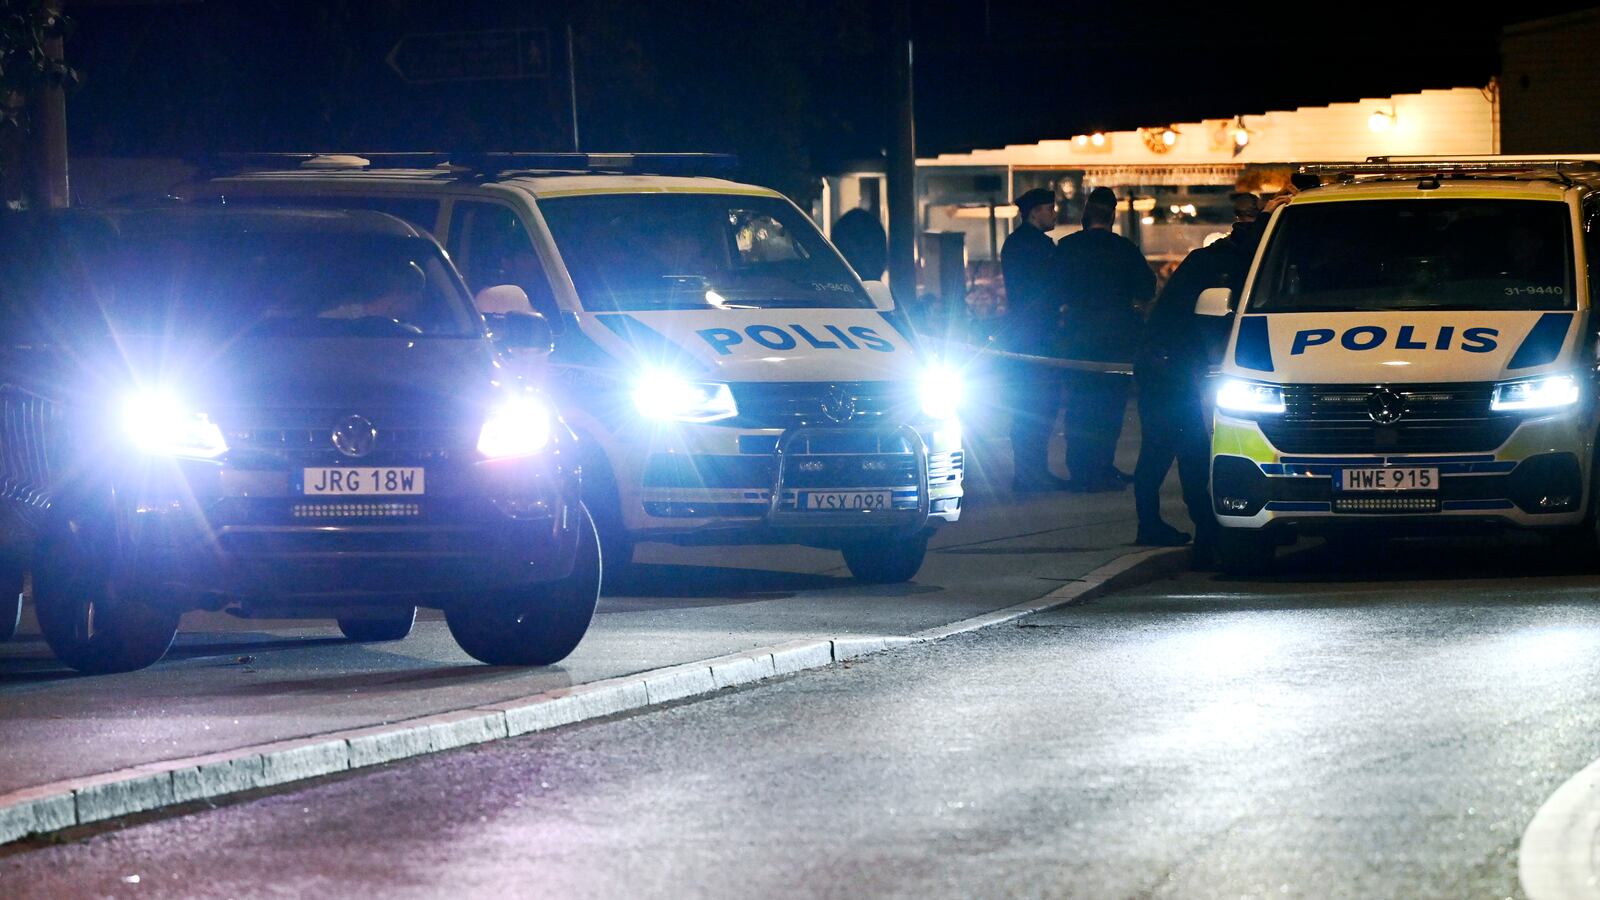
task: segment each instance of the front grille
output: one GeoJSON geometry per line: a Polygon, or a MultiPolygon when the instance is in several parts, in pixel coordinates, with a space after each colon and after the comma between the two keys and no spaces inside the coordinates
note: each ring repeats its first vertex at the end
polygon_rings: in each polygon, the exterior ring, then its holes
{"type": "Polygon", "coordinates": [[[215,419],[220,423],[230,451],[297,454],[335,452],[332,440],[333,431],[353,412],[369,420],[376,431],[376,438],[371,452],[377,454],[437,452],[471,447],[477,436],[458,424],[440,420],[438,415],[430,411],[399,409],[263,408],[219,409],[215,419]]]}
{"type": "MultiPolygon", "coordinates": [[[[229,429],[223,433],[230,449],[257,452],[319,452],[332,450],[332,426],[324,428],[279,429],[229,429]]],[[[423,452],[443,450],[459,446],[463,443],[455,433],[447,429],[379,429],[373,452],[423,452]]]]}
{"type": "Polygon", "coordinates": [[[941,451],[930,454],[928,461],[928,479],[930,487],[961,481],[964,465],[964,452],[959,450],[953,451],[941,451]]]}
{"type": "Polygon", "coordinates": [[[829,455],[799,457],[788,460],[785,469],[785,487],[815,489],[916,486],[918,482],[914,457],[893,455],[829,455]]]}
{"type": "Polygon", "coordinates": [[[913,400],[905,384],[897,382],[744,382],[730,384],[739,415],[722,423],[745,428],[786,428],[805,425],[826,426],[876,424],[908,418],[916,411],[913,400]]]}
{"type": "Polygon", "coordinates": [[[48,507],[53,466],[52,436],[58,434],[62,423],[59,405],[41,396],[11,385],[0,387],[0,495],[29,505],[48,507]]]}
{"type": "Polygon", "coordinates": [[[1384,424],[1374,421],[1368,412],[1370,399],[1380,387],[1347,385],[1284,385],[1285,413],[1261,417],[1258,423],[1275,448],[1284,453],[1353,453],[1376,452],[1418,453],[1439,452],[1486,452],[1500,447],[1516,428],[1518,418],[1490,412],[1491,384],[1449,384],[1396,385],[1389,388],[1403,399],[1403,414],[1397,423],[1384,424]]]}

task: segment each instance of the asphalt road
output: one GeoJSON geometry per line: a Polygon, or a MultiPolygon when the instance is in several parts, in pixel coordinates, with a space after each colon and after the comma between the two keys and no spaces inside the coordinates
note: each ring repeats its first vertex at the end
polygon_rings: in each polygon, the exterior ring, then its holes
{"type": "MultiPolygon", "coordinates": [[[[1038,598],[1130,550],[1135,529],[1131,493],[1013,497],[991,486],[1009,482],[1008,454],[980,444],[972,449],[968,483],[970,499],[961,522],[940,532],[928,561],[913,583],[886,587],[860,584],[849,578],[838,553],[794,547],[681,548],[644,544],[638,568],[624,581],[608,585],[590,633],[574,654],[557,666],[526,670],[483,666],[459,650],[438,614],[427,614],[404,642],[358,645],[343,640],[333,622],[242,621],[220,614],[190,614],[168,659],[147,670],[117,676],[79,677],[56,662],[34,628],[0,650],[0,794],[70,777],[526,697],[548,690],[808,638],[842,635],[904,635],[1038,598]]],[[[1137,432],[1129,427],[1121,462],[1131,469],[1137,432]]]]}
{"type": "Polygon", "coordinates": [[[1246,582],[1193,574],[994,629],[679,706],[435,756],[0,859],[0,892],[12,897],[389,895],[710,896],[1515,897],[1516,847],[1524,826],[1550,791],[1600,753],[1600,582],[1583,574],[1561,574],[1536,544],[1405,542],[1359,554],[1313,547],[1294,556],[1280,577],[1246,582]]]}

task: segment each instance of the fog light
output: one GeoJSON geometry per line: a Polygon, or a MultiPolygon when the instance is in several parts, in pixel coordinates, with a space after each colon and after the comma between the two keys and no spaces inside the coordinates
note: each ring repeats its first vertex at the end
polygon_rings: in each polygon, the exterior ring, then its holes
{"type": "Polygon", "coordinates": [[[1221,501],[1223,508],[1229,512],[1236,513],[1246,512],[1250,505],[1249,499],[1240,498],[1224,497],[1221,501]]]}
{"type": "Polygon", "coordinates": [[[1558,495],[1554,496],[1543,496],[1538,499],[1537,504],[1541,509],[1560,509],[1575,505],[1575,501],[1573,497],[1569,495],[1558,495]]]}
{"type": "Polygon", "coordinates": [[[497,497],[492,501],[502,514],[515,519],[545,518],[551,515],[551,507],[548,500],[540,498],[522,497],[497,497]]]}

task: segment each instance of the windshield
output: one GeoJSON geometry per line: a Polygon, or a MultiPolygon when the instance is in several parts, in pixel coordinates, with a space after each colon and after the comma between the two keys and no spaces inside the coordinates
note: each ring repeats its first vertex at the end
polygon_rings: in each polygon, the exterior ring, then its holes
{"type": "Polygon", "coordinates": [[[451,271],[435,245],[423,238],[374,233],[221,227],[214,221],[203,231],[193,221],[172,229],[156,218],[120,230],[116,219],[94,216],[61,220],[0,252],[0,275],[21,289],[21,300],[75,315],[99,315],[115,332],[140,336],[196,332],[224,336],[251,334],[377,337],[474,337],[481,332],[451,271]]]}
{"type": "Polygon", "coordinates": [[[585,308],[591,311],[730,308],[871,308],[871,302],[841,258],[805,217],[787,202],[775,197],[675,193],[573,196],[540,201],[540,207],[585,308]]]}
{"type": "Polygon", "coordinates": [[[1249,312],[1459,310],[1558,310],[1575,308],[1568,206],[1556,201],[1465,199],[1421,199],[1314,203],[1284,208],[1276,225],[1251,294],[1249,312]]]}

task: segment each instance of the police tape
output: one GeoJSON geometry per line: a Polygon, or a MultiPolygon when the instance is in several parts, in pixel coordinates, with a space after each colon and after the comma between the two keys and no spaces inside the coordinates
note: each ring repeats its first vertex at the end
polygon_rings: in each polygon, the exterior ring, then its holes
{"type": "Polygon", "coordinates": [[[981,357],[1004,359],[1057,369],[1098,373],[1103,374],[1132,376],[1134,372],[1132,362],[1107,362],[1056,358],[1024,354],[990,348],[984,348],[978,352],[981,357]]]}

